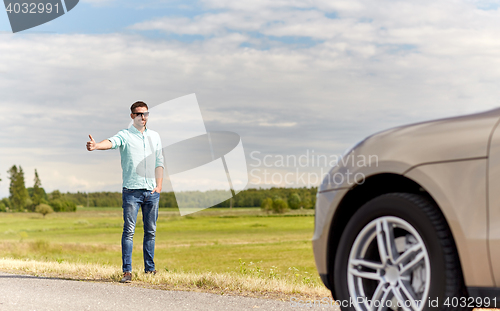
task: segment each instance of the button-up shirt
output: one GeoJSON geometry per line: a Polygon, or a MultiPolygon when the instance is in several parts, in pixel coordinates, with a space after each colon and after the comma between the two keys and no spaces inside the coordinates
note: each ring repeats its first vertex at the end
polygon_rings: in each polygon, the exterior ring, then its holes
{"type": "Polygon", "coordinates": [[[161,139],[157,132],[147,129],[142,133],[132,125],[128,129],[124,129],[108,139],[112,144],[112,149],[120,148],[123,184],[123,187],[129,189],[143,189],[152,190],[156,187],[155,170],[156,167],[164,167],[163,160],[161,139]]]}

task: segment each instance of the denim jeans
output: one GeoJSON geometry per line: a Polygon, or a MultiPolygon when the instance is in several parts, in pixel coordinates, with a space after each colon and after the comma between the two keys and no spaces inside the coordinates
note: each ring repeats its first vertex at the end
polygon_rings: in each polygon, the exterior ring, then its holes
{"type": "Polygon", "coordinates": [[[142,189],[131,189],[123,188],[122,192],[124,225],[121,243],[122,247],[122,268],[123,272],[128,272],[132,271],[132,260],[133,240],[138,212],[140,207],[142,211],[144,227],[143,252],[145,272],[151,271],[155,271],[154,256],[155,242],[156,224],[158,216],[158,210],[160,194],[156,192],[152,194],[150,190],[142,189]]]}

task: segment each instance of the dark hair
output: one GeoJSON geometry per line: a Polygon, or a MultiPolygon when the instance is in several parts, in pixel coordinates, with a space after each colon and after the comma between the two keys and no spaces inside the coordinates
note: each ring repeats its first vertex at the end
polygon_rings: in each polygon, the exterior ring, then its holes
{"type": "Polygon", "coordinates": [[[147,104],[141,101],[138,101],[133,104],[132,105],[130,108],[132,113],[134,113],[135,108],[141,107],[145,107],[147,110],[148,108],[147,104]]]}

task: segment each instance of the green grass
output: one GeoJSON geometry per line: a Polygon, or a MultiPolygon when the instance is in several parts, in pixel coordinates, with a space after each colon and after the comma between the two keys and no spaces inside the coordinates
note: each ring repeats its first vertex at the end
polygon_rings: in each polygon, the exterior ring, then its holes
{"type": "MultiPolygon", "coordinates": [[[[180,217],[176,209],[161,209],[157,227],[155,259],[157,270],[184,272],[193,272],[236,273],[268,278],[283,278],[304,283],[321,284],[315,268],[311,242],[314,224],[313,211],[294,211],[282,217],[264,214],[257,208],[235,208],[231,209],[208,209],[188,216],[180,217]]],[[[120,243],[122,227],[122,219],[121,208],[80,208],[74,213],[55,213],[47,215],[44,220],[41,215],[30,213],[0,213],[0,257],[74,263],[103,264],[121,270],[121,254],[120,243]]],[[[139,216],[134,241],[133,266],[134,271],[143,271],[142,254],[142,223],[139,216]]]]}

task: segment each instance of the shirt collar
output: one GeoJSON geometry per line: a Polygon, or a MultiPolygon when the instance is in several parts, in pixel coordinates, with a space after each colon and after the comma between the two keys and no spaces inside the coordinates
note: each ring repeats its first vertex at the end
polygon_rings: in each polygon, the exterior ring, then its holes
{"type": "MultiPolygon", "coordinates": [[[[129,128],[129,131],[136,134],[141,135],[143,134],[132,124],[131,124],[129,128]]],[[[147,126],[144,131],[144,135],[146,135],[147,137],[148,131],[147,126]]]]}

